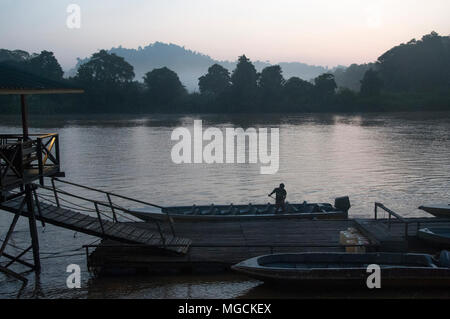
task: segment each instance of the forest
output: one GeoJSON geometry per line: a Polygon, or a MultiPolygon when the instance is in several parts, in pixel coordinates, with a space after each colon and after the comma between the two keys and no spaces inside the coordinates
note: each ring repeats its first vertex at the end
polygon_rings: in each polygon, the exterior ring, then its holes
{"type": "MultiPolygon", "coordinates": [[[[206,73],[198,79],[199,92],[188,92],[175,72],[166,67],[148,70],[141,81],[136,81],[133,66],[122,57],[104,50],[94,53],[89,60],[81,64],[73,76],[65,79],[63,70],[52,52],[43,50],[40,54],[30,54],[25,51],[0,49],[0,66],[6,64],[32,74],[63,82],[85,90],[84,94],[74,95],[30,96],[29,101],[31,112],[44,114],[129,113],[243,113],[259,112],[263,113],[338,112],[442,111],[450,110],[450,37],[432,32],[418,40],[414,39],[391,49],[380,56],[376,62],[362,65],[353,65],[348,68],[324,74],[308,81],[297,77],[284,78],[280,65],[271,65],[258,72],[250,59],[244,55],[240,56],[234,70],[229,70],[218,64],[211,65],[206,73]]],[[[0,96],[0,104],[3,113],[19,113],[17,96],[0,96]]]]}

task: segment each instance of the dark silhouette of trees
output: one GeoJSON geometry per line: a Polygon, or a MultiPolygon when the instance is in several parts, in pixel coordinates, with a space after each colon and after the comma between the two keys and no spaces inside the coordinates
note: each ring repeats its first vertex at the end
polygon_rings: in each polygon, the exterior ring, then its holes
{"type": "Polygon", "coordinates": [[[283,87],[283,96],[287,99],[289,106],[289,110],[307,110],[308,106],[311,101],[311,97],[314,91],[314,86],[312,83],[303,80],[297,77],[292,77],[286,81],[283,87]]]}
{"type": "Polygon", "coordinates": [[[320,96],[328,97],[332,96],[335,92],[337,88],[337,85],[335,81],[334,75],[329,73],[325,73],[314,79],[314,80],[316,91],[320,96]]]}
{"type": "Polygon", "coordinates": [[[133,82],[134,74],[133,67],[121,57],[114,54],[110,54],[104,50],[102,50],[92,55],[89,61],[80,66],[76,75],[72,80],[82,86],[85,90],[85,94],[71,98],[74,100],[81,112],[120,112],[124,110],[136,110],[137,104],[138,84],[133,82]],[[127,103],[132,105],[124,107],[127,103]]]}
{"type": "MultiPolygon", "coordinates": [[[[67,80],[62,78],[62,69],[52,52],[43,51],[39,54],[31,54],[19,50],[11,51],[0,48],[0,61],[38,75],[70,82],[75,86],[85,88],[85,94],[61,98],[57,96],[34,96],[29,99],[31,104],[38,101],[41,105],[39,111],[78,113],[101,112],[147,112],[316,112],[412,111],[423,110],[450,110],[450,36],[443,37],[433,32],[417,40],[413,40],[395,47],[385,53],[373,64],[353,65],[345,70],[335,71],[335,75],[328,73],[323,74],[308,82],[297,77],[291,77],[286,81],[283,77],[282,68],[277,65],[265,67],[259,75],[254,64],[244,55],[240,56],[231,76],[229,70],[218,64],[213,64],[205,75],[199,77],[200,93],[188,93],[176,73],[166,67],[154,69],[144,75],[144,83],[134,81],[134,68],[121,57],[102,50],[96,53],[85,63],[80,66],[75,77],[67,80]],[[338,91],[336,82],[340,82],[338,91]]],[[[10,98],[0,97],[1,110],[13,112],[17,107],[5,107],[12,103],[10,98]]]]}
{"type": "Polygon", "coordinates": [[[0,49],[0,62],[8,61],[9,62],[24,62],[28,61],[31,57],[31,56],[28,52],[21,50],[12,50],[14,51],[4,49],[0,49]]]}
{"type": "Polygon", "coordinates": [[[38,55],[28,60],[28,70],[32,73],[38,74],[41,76],[56,80],[61,80],[64,73],[59,63],[52,52],[47,51],[43,51],[38,55]]]}
{"type": "Polygon", "coordinates": [[[0,49],[0,62],[4,61],[3,62],[9,65],[27,72],[35,74],[44,77],[55,80],[61,80],[64,73],[59,63],[52,52],[47,51],[43,51],[39,54],[32,54],[32,55],[25,51],[20,50],[8,51],[10,50],[0,49]]]}
{"type": "Polygon", "coordinates": [[[381,90],[383,86],[383,83],[379,76],[377,72],[371,69],[369,69],[365,74],[362,81],[361,82],[361,87],[360,92],[362,96],[376,96],[380,95],[381,90]]]}
{"type": "Polygon", "coordinates": [[[167,105],[187,94],[186,90],[179,79],[178,75],[170,69],[163,67],[164,68],[155,69],[144,76],[144,82],[146,86],[148,95],[150,98],[150,100],[160,106],[167,105]]]}
{"type": "Polygon", "coordinates": [[[392,92],[399,91],[407,92],[436,90],[436,88],[449,87],[450,79],[450,37],[441,37],[436,32],[432,32],[418,41],[414,39],[406,44],[402,44],[391,49],[378,58],[377,68],[387,90],[392,92]]]}
{"type": "Polygon", "coordinates": [[[199,78],[199,88],[201,94],[209,94],[218,95],[222,93],[226,90],[230,88],[231,84],[231,80],[230,73],[227,69],[217,64],[213,64],[208,70],[207,74],[199,78]]]}
{"type": "Polygon", "coordinates": [[[93,54],[90,60],[86,63],[81,65],[75,77],[75,81],[85,82],[100,82],[110,84],[121,84],[132,81],[134,74],[133,67],[121,57],[114,54],[109,54],[104,50],[102,50],[97,53],[93,54]]]}
{"type": "Polygon", "coordinates": [[[233,72],[231,78],[233,88],[238,91],[251,91],[256,89],[257,85],[258,75],[256,70],[254,66],[248,58],[244,55],[238,58],[238,63],[235,70],[233,72]]]}
{"type": "Polygon", "coordinates": [[[282,97],[283,84],[285,84],[285,80],[283,77],[281,67],[278,65],[268,67],[264,68],[261,73],[259,79],[259,86],[262,99],[262,103],[267,107],[273,107],[275,103],[279,103],[282,97]]]}
{"type": "Polygon", "coordinates": [[[231,76],[232,85],[231,88],[231,99],[230,110],[233,111],[245,108],[250,110],[254,107],[254,103],[256,96],[258,76],[256,69],[250,60],[244,54],[238,58],[238,62],[236,67],[231,76]]]}

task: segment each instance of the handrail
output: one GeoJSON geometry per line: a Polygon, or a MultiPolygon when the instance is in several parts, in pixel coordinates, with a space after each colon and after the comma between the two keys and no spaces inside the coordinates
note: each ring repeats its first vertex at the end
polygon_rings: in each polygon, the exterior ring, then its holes
{"type": "MultiPolygon", "coordinates": [[[[16,144],[29,142],[35,140],[31,139],[25,140],[23,135],[19,134],[0,134],[0,141],[2,141],[6,140],[7,141],[11,139],[16,141],[15,142],[14,144],[16,144]]],[[[59,133],[37,133],[33,134],[30,134],[27,136],[31,137],[35,137],[38,139],[45,139],[51,137],[57,137],[59,133]]],[[[0,143],[0,145],[4,144],[4,143],[0,143]]]]}
{"type": "MultiPolygon", "coordinates": [[[[39,188],[55,192],[64,195],[68,196],[82,200],[98,205],[106,207],[111,208],[111,204],[104,203],[104,202],[87,198],[70,193],[56,188],[45,186],[39,185],[35,185],[39,188]]],[[[112,203],[112,207],[115,209],[120,210],[126,213],[130,211],[126,209],[112,203]]],[[[56,195],[56,202],[58,206],[59,204],[58,199],[56,195]]]]}
{"type": "Polygon", "coordinates": [[[15,134],[6,134],[0,135],[0,185],[2,188],[32,182],[32,180],[25,180],[25,170],[30,169],[37,169],[38,173],[34,177],[38,178],[42,185],[43,181],[44,173],[46,167],[53,167],[58,174],[60,167],[59,142],[59,135],[55,133],[31,134],[30,137],[38,137],[35,139],[24,139],[23,135],[15,134]],[[9,180],[8,184],[6,185],[3,178],[8,175],[15,177],[9,180]]]}
{"type": "Polygon", "coordinates": [[[388,213],[388,228],[390,231],[391,227],[391,216],[393,216],[399,220],[401,222],[405,224],[404,233],[404,238],[407,245],[408,241],[409,224],[412,223],[401,216],[397,213],[388,208],[381,203],[375,202],[374,215],[375,213],[375,220],[378,220],[378,208],[382,209],[388,213]]]}
{"type": "MultiPolygon", "coordinates": [[[[54,185],[53,178],[52,183],[53,187],[49,187],[41,185],[36,185],[37,187],[51,191],[54,193],[55,201],[57,206],[60,207],[59,199],[58,194],[69,196],[75,198],[89,202],[94,204],[94,210],[97,215],[101,228],[103,235],[104,231],[103,222],[101,216],[102,214],[99,209],[99,206],[102,206],[119,210],[125,213],[129,213],[128,209],[123,208],[112,203],[112,205],[96,200],[91,199],[83,197],[67,192],[57,189],[54,185]]],[[[159,224],[157,220],[154,220],[158,228],[160,236],[162,240],[165,246],[166,239],[159,224]]],[[[117,218],[112,217],[113,222],[117,222],[117,218]]]]}
{"type": "Polygon", "coordinates": [[[99,192],[105,194],[110,194],[108,195],[131,201],[137,202],[145,205],[152,206],[158,208],[164,208],[164,207],[154,204],[140,200],[132,198],[106,191],[75,183],[59,179],[60,178],[54,178],[54,180],[63,183],[82,188],[90,190],[99,192]]]}
{"type": "MultiPolygon", "coordinates": [[[[37,137],[41,137],[54,136],[59,134],[57,133],[35,133],[31,134],[31,133],[27,135],[30,136],[37,137]]],[[[23,135],[21,134],[0,134],[0,138],[6,137],[17,138],[23,138],[23,135]]]]}
{"type": "MultiPolygon", "coordinates": [[[[62,181],[57,178],[52,178],[52,187],[48,187],[43,185],[37,186],[43,189],[53,192],[55,198],[55,202],[58,207],[60,207],[59,199],[58,194],[67,196],[95,204],[94,205],[94,212],[96,213],[103,231],[101,215],[102,215],[99,209],[99,206],[108,207],[111,211],[113,216],[111,218],[113,222],[118,222],[116,214],[116,211],[120,211],[126,214],[130,214],[130,210],[122,207],[112,202],[111,196],[113,196],[131,201],[143,203],[148,205],[148,203],[121,195],[115,194],[101,190],[67,181],[62,181]],[[60,182],[101,193],[106,194],[108,202],[105,202],[80,196],[63,190],[56,188],[55,181],[60,182]]],[[[159,223],[160,220],[156,218],[149,218],[156,224],[161,238],[164,244],[166,240],[159,223]]],[[[174,237],[175,234],[171,219],[169,219],[171,230],[174,237]]]]}
{"type": "MultiPolygon", "coordinates": [[[[63,180],[57,178],[53,178],[53,180],[70,185],[101,193],[102,193],[108,196],[108,201],[111,201],[110,197],[112,196],[115,197],[134,202],[142,204],[148,206],[159,208],[164,212],[165,212],[166,216],[171,228],[172,234],[175,235],[175,234],[172,217],[171,219],[168,209],[165,209],[165,207],[151,203],[136,199],[106,191],[94,188],[88,186],[82,185],[76,183],[63,180]]],[[[129,213],[129,210],[127,210],[127,213],[129,213]]]]}
{"type": "Polygon", "coordinates": [[[389,216],[393,216],[400,220],[400,221],[404,222],[408,222],[407,220],[395,212],[391,210],[385,206],[381,203],[376,202],[375,205],[375,220],[377,220],[377,207],[381,208],[382,209],[387,212],[388,212],[389,216]]]}

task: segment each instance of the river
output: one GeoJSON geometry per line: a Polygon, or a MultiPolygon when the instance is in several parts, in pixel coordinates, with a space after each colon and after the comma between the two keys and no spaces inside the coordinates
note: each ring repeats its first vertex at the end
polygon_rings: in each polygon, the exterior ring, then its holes
{"type": "MultiPolygon", "coordinates": [[[[450,113],[394,113],[351,115],[344,114],[266,115],[168,115],[124,116],[117,115],[67,116],[30,116],[31,133],[60,133],[62,166],[67,180],[156,203],[163,206],[202,204],[265,203],[270,199],[266,195],[281,182],[285,183],[289,202],[333,202],[335,197],[349,195],[352,205],[350,216],[371,217],[375,200],[381,202],[406,217],[426,216],[416,208],[424,203],[449,202],[450,170],[450,113]],[[272,175],[260,174],[260,164],[175,164],[171,157],[171,150],[175,142],[171,140],[172,131],[179,127],[192,128],[194,119],[202,119],[204,128],[213,127],[223,130],[228,127],[280,128],[279,171],[272,175]]],[[[232,298],[258,296],[277,296],[258,282],[234,275],[150,276],[106,278],[94,278],[86,271],[86,259],[81,245],[95,242],[96,238],[48,225],[44,228],[39,224],[43,271],[37,281],[33,273],[25,275],[30,279],[30,284],[21,291],[19,282],[0,274],[0,298],[33,297],[60,298],[208,298],[232,298]],[[67,264],[79,264],[82,269],[81,289],[70,290],[66,286],[67,264]]],[[[0,116],[0,133],[20,133],[20,115],[14,116],[0,116]]],[[[13,245],[24,247],[28,242],[27,223],[21,219],[13,235],[13,245]]],[[[0,233],[3,240],[13,216],[4,212],[0,217],[0,233]]]]}

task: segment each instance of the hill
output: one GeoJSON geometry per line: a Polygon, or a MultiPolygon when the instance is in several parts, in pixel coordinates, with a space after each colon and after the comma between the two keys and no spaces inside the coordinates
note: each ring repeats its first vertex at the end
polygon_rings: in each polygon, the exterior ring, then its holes
{"type": "MultiPolygon", "coordinates": [[[[190,50],[178,45],[156,42],[145,47],[136,49],[130,49],[121,47],[113,48],[107,51],[122,57],[133,66],[136,75],[135,80],[142,81],[144,74],[156,68],[167,67],[177,73],[183,83],[189,91],[193,91],[198,90],[198,78],[207,73],[208,68],[216,62],[231,71],[236,67],[236,61],[219,61],[214,59],[207,55],[190,50]]],[[[296,62],[283,62],[279,64],[286,79],[293,76],[297,76],[305,80],[310,80],[328,71],[327,67],[309,65],[304,63],[296,62]]],[[[66,76],[73,76],[80,65],[87,62],[89,58],[79,59],[75,68],[66,73],[66,76]]],[[[259,73],[263,68],[271,65],[270,63],[259,61],[254,61],[255,67],[259,73]]]]}

